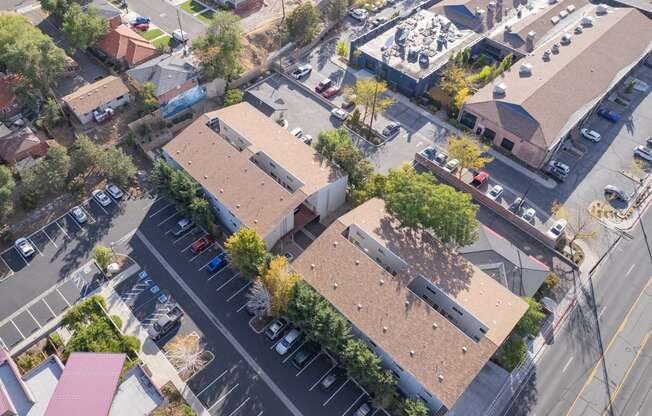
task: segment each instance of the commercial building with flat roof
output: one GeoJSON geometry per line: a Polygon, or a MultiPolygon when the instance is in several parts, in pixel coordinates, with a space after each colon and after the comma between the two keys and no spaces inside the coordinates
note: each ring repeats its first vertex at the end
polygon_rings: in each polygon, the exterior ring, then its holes
{"type": "Polygon", "coordinates": [[[381,358],[384,365],[396,375],[398,385],[408,396],[421,398],[433,412],[450,409],[512,330],[527,308],[527,304],[478,268],[444,246],[429,233],[400,227],[398,220],[386,212],[383,200],[372,199],[339,218],[294,261],[293,268],[352,323],[355,331],[381,358]]]}
{"type": "Polygon", "coordinates": [[[649,19],[636,9],[626,8],[613,8],[602,5],[597,6],[580,1],[572,5],[568,1],[548,6],[549,9],[508,28],[509,33],[501,35],[503,41],[526,51],[527,55],[492,84],[487,85],[470,97],[460,113],[459,120],[464,125],[534,168],[542,168],[567,138],[578,132],[584,122],[604,99],[635,67],[649,56],[652,49],[652,25],[649,19]]]}
{"type": "Polygon", "coordinates": [[[199,182],[209,196],[216,214],[226,228],[233,232],[243,227],[255,228],[270,248],[282,237],[312,221],[319,221],[340,207],[345,201],[348,176],[344,172],[248,103],[245,102],[205,114],[194,122],[163,148],[163,157],[174,166],[183,169],[199,182]]]}

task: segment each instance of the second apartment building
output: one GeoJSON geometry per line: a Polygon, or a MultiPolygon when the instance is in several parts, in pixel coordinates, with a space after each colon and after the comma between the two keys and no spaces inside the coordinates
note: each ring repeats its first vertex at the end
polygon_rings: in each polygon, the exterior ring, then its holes
{"type": "Polygon", "coordinates": [[[200,183],[212,203],[214,211],[222,223],[231,233],[244,226],[255,229],[270,249],[283,237],[294,232],[312,221],[319,221],[333,212],[345,202],[348,177],[344,172],[248,103],[241,103],[202,115],[163,148],[163,157],[176,168],[182,168],[200,183]]]}

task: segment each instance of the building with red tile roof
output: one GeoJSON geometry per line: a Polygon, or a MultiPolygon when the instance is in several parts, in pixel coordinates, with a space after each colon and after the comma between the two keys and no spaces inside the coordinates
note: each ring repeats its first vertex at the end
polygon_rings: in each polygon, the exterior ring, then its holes
{"type": "Polygon", "coordinates": [[[159,55],[155,46],[146,40],[135,31],[124,24],[121,24],[114,28],[97,43],[96,47],[105,53],[111,60],[120,65],[130,68],[145,62],[159,55]]]}

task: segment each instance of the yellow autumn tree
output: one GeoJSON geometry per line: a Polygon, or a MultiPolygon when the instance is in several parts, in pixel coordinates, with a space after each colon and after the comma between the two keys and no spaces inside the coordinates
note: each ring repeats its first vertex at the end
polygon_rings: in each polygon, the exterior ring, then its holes
{"type": "Polygon", "coordinates": [[[278,316],[284,314],[287,310],[288,303],[294,286],[302,277],[297,273],[289,271],[287,260],[284,256],[277,256],[271,260],[264,274],[260,277],[261,281],[271,296],[271,316],[278,316]]]}

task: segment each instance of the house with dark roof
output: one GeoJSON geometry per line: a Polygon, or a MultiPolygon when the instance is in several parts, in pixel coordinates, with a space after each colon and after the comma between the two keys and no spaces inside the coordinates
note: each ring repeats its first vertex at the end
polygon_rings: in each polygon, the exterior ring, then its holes
{"type": "Polygon", "coordinates": [[[466,259],[518,296],[532,296],[536,293],[550,271],[549,267],[537,259],[525,253],[505,238],[487,226],[481,225],[478,229],[478,239],[471,245],[458,248],[457,251],[466,259]]]}
{"type": "Polygon", "coordinates": [[[0,161],[12,166],[17,165],[32,165],[27,160],[32,161],[47,154],[49,147],[48,143],[42,140],[34,134],[30,127],[24,127],[13,131],[8,129],[2,124],[0,124],[0,161]]]}
{"type": "Polygon", "coordinates": [[[171,55],[163,55],[152,59],[132,69],[127,71],[127,75],[133,80],[142,85],[149,82],[155,85],[155,94],[158,99],[161,106],[165,105],[174,98],[198,85],[198,72],[188,57],[184,57],[180,54],[175,54],[171,55]]]}
{"type": "Polygon", "coordinates": [[[0,120],[8,120],[20,113],[21,109],[17,97],[14,93],[13,89],[18,83],[21,77],[12,73],[7,75],[0,73],[0,120]]]}
{"type": "Polygon", "coordinates": [[[0,415],[5,416],[147,416],[165,400],[162,394],[153,384],[141,367],[137,365],[121,375],[126,354],[73,352],[64,366],[56,355],[51,356],[26,373],[21,375],[18,368],[6,349],[0,346],[0,415]]]}
{"type": "Polygon", "coordinates": [[[362,204],[333,222],[292,264],[293,268],[352,324],[354,331],[381,359],[383,365],[395,375],[398,387],[409,397],[423,401],[434,414],[442,414],[451,409],[513,329],[528,307],[525,302],[457,253],[447,248],[427,231],[400,227],[399,221],[385,210],[385,201],[375,198],[362,204]]]}
{"type": "Polygon", "coordinates": [[[95,48],[103,53],[110,62],[121,68],[131,68],[141,64],[159,55],[159,53],[154,45],[145,39],[135,31],[126,25],[121,23],[119,17],[110,20],[110,31],[96,43],[95,48]]]}
{"type": "Polygon", "coordinates": [[[583,123],[596,109],[606,96],[640,64],[649,56],[652,49],[652,26],[649,19],[636,9],[611,7],[583,2],[562,1],[532,15],[517,24],[510,26],[496,39],[528,54],[492,84],[487,85],[471,96],[460,111],[459,120],[462,124],[534,168],[541,168],[548,162],[566,139],[577,134],[583,123]]]}
{"type": "Polygon", "coordinates": [[[348,177],[341,169],[324,158],[315,150],[249,104],[245,102],[204,114],[163,147],[163,157],[176,168],[183,169],[202,186],[220,222],[232,233],[244,226],[255,229],[270,248],[283,237],[301,228],[312,221],[319,221],[338,209],[345,201],[348,177]]]}

